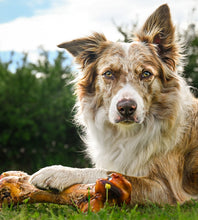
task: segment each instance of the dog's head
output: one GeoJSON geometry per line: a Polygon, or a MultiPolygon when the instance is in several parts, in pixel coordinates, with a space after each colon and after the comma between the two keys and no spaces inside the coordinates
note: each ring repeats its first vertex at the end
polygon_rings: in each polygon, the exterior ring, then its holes
{"type": "Polygon", "coordinates": [[[59,47],[67,49],[76,59],[76,62],[81,65],[82,75],[78,81],[77,86],[77,94],[80,102],[91,106],[90,111],[96,112],[99,109],[103,108],[104,115],[110,123],[121,125],[126,124],[142,124],[151,113],[154,118],[162,119],[173,115],[176,97],[176,92],[179,88],[176,75],[176,67],[179,61],[179,52],[178,45],[175,40],[175,30],[171,20],[169,8],[167,5],[162,5],[147,19],[143,27],[136,35],[136,39],[130,43],[112,42],[107,40],[104,35],[96,33],[89,37],[83,38],[60,44],[59,47]]]}

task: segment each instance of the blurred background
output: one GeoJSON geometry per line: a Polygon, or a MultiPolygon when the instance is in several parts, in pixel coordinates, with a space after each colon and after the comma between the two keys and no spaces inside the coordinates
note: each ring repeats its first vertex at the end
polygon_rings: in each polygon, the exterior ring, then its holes
{"type": "Polygon", "coordinates": [[[68,83],[73,79],[72,72],[77,71],[70,55],[55,46],[59,43],[88,35],[95,31],[104,33],[109,40],[118,41],[127,41],[133,36],[132,32],[139,28],[147,17],[158,7],[165,2],[169,4],[179,39],[185,42],[185,48],[186,56],[183,74],[197,96],[198,80],[198,12],[197,6],[198,0],[169,0],[165,1],[161,0],[115,0],[37,0],[0,0],[0,173],[9,170],[22,170],[31,173],[42,167],[55,164],[77,167],[91,167],[90,162],[85,157],[83,144],[79,137],[80,128],[76,127],[72,122],[74,113],[72,110],[75,102],[72,85],[68,83]]]}

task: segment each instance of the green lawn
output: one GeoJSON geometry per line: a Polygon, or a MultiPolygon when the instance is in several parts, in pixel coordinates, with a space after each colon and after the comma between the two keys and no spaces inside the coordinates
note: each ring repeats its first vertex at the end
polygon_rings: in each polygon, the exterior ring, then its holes
{"type": "Polygon", "coordinates": [[[15,207],[3,207],[0,213],[0,220],[8,219],[21,220],[33,220],[31,219],[47,220],[78,219],[103,220],[107,220],[116,219],[114,220],[123,219],[153,219],[151,220],[166,219],[168,220],[173,219],[184,219],[189,220],[194,219],[198,220],[198,203],[194,202],[191,204],[187,204],[182,206],[170,207],[172,206],[159,207],[154,205],[150,205],[145,207],[140,207],[136,206],[135,208],[130,208],[126,206],[121,207],[107,207],[99,212],[97,213],[81,213],[72,207],[60,205],[48,204],[26,204],[15,207]]]}

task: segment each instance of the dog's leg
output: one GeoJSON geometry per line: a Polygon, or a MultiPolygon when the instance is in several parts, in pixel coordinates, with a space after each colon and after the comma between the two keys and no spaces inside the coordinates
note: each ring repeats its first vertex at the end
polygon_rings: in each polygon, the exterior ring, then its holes
{"type": "Polygon", "coordinates": [[[191,200],[190,196],[187,194],[182,190],[181,191],[179,186],[178,185],[178,190],[176,192],[172,190],[170,185],[167,181],[157,177],[156,178],[144,177],[132,177],[124,176],[131,184],[132,188],[131,195],[131,205],[139,204],[143,204],[144,205],[149,203],[154,203],[160,205],[168,204],[170,205],[174,205],[178,203],[182,204],[186,201],[191,200]]]}
{"type": "Polygon", "coordinates": [[[55,189],[59,191],[61,191],[70,186],[79,183],[85,183],[83,184],[91,183],[95,183],[98,178],[106,178],[108,175],[107,171],[103,169],[89,168],[81,169],[77,168],[63,167],[65,166],[55,165],[57,166],[52,166],[46,167],[33,174],[30,178],[30,183],[41,189],[55,189]]]}

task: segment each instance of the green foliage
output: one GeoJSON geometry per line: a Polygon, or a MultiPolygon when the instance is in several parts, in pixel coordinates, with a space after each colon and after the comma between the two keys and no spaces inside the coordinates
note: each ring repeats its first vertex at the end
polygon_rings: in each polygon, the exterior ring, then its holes
{"type": "Polygon", "coordinates": [[[17,68],[14,74],[8,70],[9,65],[12,61],[5,63],[0,62],[0,104],[1,108],[0,113],[0,172],[13,169],[31,172],[35,171],[44,166],[55,164],[60,164],[70,166],[83,166],[85,162],[82,161],[83,155],[79,153],[81,144],[76,129],[72,123],[72,109],[74,105],[74,99],[72,85],[67,85],[72,79],[71,68],[65,64],[66,58],[62,52],[58,52],[54,62],[50,63],[48,57],[48,53],[42,50],[42,62],[40,59],[37,64],[32,64],[27,61],[27,54],[24,54],[22,65],[17,68]]]}
{"type": "MultiPolygon", "coordinates": [[[[187,59],[186,66],[185,64],[184,70],[184,74],[190,84],[191,85],[197,89],[198,89],[198,33],[194,24],[190,24],[187,29],[183,36],[187,41],[186,45],[187,59]]],[[[198,94],[197,90],[195,90],[195,94],[198,94]]]]}

